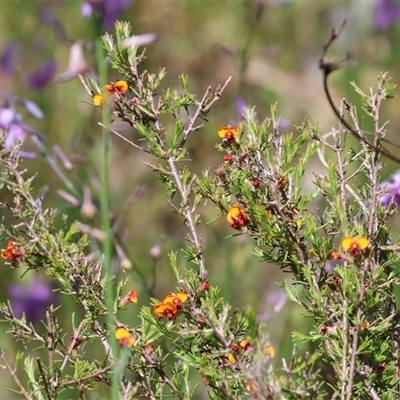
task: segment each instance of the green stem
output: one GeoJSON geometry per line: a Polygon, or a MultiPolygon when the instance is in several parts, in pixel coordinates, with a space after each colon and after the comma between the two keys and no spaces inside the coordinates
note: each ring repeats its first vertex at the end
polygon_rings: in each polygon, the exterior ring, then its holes
{"type": "Polygon", "coordinates": [[[262,11],[256,14],[255,20],[248,32],[248,33],[245,45],[241,52],[240,61],[239,76],[239,80],[237,92],[240,94],[242,91],[244,84],[244,78],[247,67],[249,60],[250,50],[253,39],[255,33],[262,16],[262,11]]]}
{"type": "MultiPolygon", "coordinates": [[[[106,296],[105,300],[108,311],[107,316],[108,334],[108,338],[114,358],[114,376],[112,386],[112,400],[118,400],[118,395],[120,370],[116,368],[119,357],[119,350],[114,335],[115,328],[113,318],[114,288],[111,266],[112,254],[112,238],[109,203],[109,195],[110,191],[109,184],[109,177],[111,153],[111,138],[108,128],[110,124],[110,114],[107,100],[105,97],[105,104],[102,110],[102,130],[103,150],[102,177],[101,198],[100,196],[102,229],[105,236],[103,243],[103,252],[104,256],[103,269],[106,279],[106,296]]],[[[107,75],[107,69],[105,61],[105,54],[101,36],[98,31],[95,42],[96,60],[99,73],[100,87],[104,87],[108,80],[107,75]]]]}

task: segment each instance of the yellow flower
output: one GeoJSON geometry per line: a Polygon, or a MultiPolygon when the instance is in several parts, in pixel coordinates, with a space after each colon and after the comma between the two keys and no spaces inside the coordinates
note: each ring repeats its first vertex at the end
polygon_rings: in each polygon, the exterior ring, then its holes
{"type": "Polygon", "coordinates": [[[103,108],[104,104],[104,99],[103,95],[99,94],[94,94],[96,95],[93,95],[92,101],[95,106],[99,106],[99,107],[103,108]]]}
{"type": "Polygon", "coordinates": [[[237,129],[235,126],[231,126],[230,125],[226,126],[222,126],[218,129],[218,133],[219,137],[226,139],[230,141],[234,140],[234,139],[237,135],[238,134],[237,129]]]}
{"type": "Polygon", "coordinates": [[[268,355],[270,358],[274,358],[275,354],[275,350],[273,346],[271,345],[266,345],[264,348],[264,350],[268,355]]]}
{"type": "Polygon", "coordinates": [[[115,334],[115,338],[118,340],[120,347],[131,347],[136,343],[136,339],[130,334],[128,330],[122,327],[116,329],[115,334]]]}
{"type": "Polygon", "coordinates": [[[249,348],[250,344],[250,343],[248,339],[245,339],[240,342],[240,347],[241,345],[242,349],[246,351],[249,348]]]}
{"type": "Polygon", "coordinates": [[[352,237],[345,237],[342,241],[342,246],[344,249],[349,251],[354,257],[358,257],[360,255],[361,251],[366,250],[369,245],[369,240],[365,237],[360,237],[356,239],[352,237]]]}
{"type": "Polygon", "coordinates": [[[235,229],[239,229],[245,225],[247,221],[247,218],[242,208],[241,209],[238,205],[234,205],[232,206],[231,206],[227,215],[227,220],[231,227],[235,229]]]}
{"type": "Polygon", "coordinates": [[[176,294],[170,291],[160,303],[153,306],[153,311],[156,316],[160,319],[166,317],[170,320],[175,318],[177,314],[182,307],[182,303],[186,301],[188,297],[185,292],[180,291],[176,294]]]}
{"type": "Polygon", "coordinates": [[[364,321],[360,324],[360,328],[363,332],[363,330],[367,330],[369,328],[370,324],[368,321],[364,321]]]}
{"type": "Polygon", "coordinates": [[[257,389],[257,387],[255,383],[251,381],[249,381],[247,382],[245,387],[247,391],[251,393],[255,393],[257,389]]]}
{"type": "Polygon", "coordinates": [[[229,353],[228,356],[229,361],[233,364],[236,364],[237,362],[236,357],[231,353],[229,353]]]}

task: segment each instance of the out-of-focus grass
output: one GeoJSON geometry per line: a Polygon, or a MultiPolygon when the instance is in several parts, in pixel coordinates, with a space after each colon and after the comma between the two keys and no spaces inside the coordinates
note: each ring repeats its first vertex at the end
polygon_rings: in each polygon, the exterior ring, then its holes
{"type": "MultiPolygon", "coordinates": [[[[189,1],[179,3],[167,1],[136,1],[124,17],[131,22],[135,34],[157,32],[161,40],[147,48],[147,68],[150,72],[166,66],[169,78],[178,84],[178,74],[189,74],[190,87],[201,95],[209,85],[214,86],[232,75],[232,81],[204,128],[189,140],[190,155],[196,172],[208,167],[212,171],[221,161],[221,154],[214,151],[218,127],[235,121],[234,97],[239,95],[256,108],[258,120],[268,116],[270,101],[279,101],[278,110],[283,117],[298,123],[307,115],[318,124],[320,133],[328,132],[336,121],[324,97],[318,64],[321,48],[332,26],[339,26],[345,16],[348,23],[343,35],[332,50],[332,57],[342,58],[349,50],[359,65],[335,73],[332,78],[336,103],[344,96],[361,105],[348,81],[354,80],[365,90],[374,83],[379,71],[389,69],[395,82],[400,81],[399,50],[394,44],[400,39],[400,24],[384,32],[375,32],[372,23],[373,3],[344,2],[340,3],[294,2],[286,7],[274,6],[275,2],[266,2],[264,13],[251,43],[250,58],[242,89],[238,92],[239,66],[237,54],[242,49],[255,18],[256,6],[252,1],[205,2],[189,1]]],[[[68,68],[68,43],[61,43],[43,22],[41,13],[51,11],[63,24],[67,37],[72,40],[90,38],[89,24],[81,19],[79,2],[24,2],[2,2],[0,17],[0,46],[10,39],[16,43],[16,71],[12,77],[0,76],[2,91],[31,99],[43,109],[45,116],[40,122],[27,115],[25,121],[44,134],[49,149],[58,143],[68,155],[78,154],[87,158],[87,165],[76,165],[77,175],[88,187],[92,186],[92,175],[87,170],[100,172],[101,133],[97,123],[100,119],[100,111],[82,102],[90,100],[78,80],[62,84],[51,83],[39,93],[30,91],[26,84],[26,77],[43,60],[54,57],[58,63],[60,73],[68,68]]],[[[169,265],[167,253],[184,245],[186,230],[180,218],[171,212],[158,179],[142,162],[152,160],[130,148],[114,137],[111,176],[111,206],[116,215],[126,199],[139,184],[147,188],[142,198],[126,215],[124,227],[128,232],[127,246],[137,266],[150,279],[152,264],[149,253],[161,235],[166,235],[161,258],[156,267],[157,284],[154,290],[159,298],[174,288],[175,280],[169,265]]],[[[221,293],[230,300],[234,308],[250,306],[260,313],[265,312],[267,294],[277,288],[275,281],[288,278],[275,267],[261,262],[252,255],[253,244],[244,236],[225,237],[233,233],[223,217],[202,230],[207,264],[210,271],[210,284],[221,286],[221,293]]],[[[276,365],[291,352],[290,333],[293,328],[307,331],[307,324],[294,305],[287,306],[266,325],[274,345],[278,345],[276,365]]],[[[47,206],[58,207],[64,203],[55,193],[61,185],[42,160],[24,162],[30,171],[38,171],[37,188],[50,184],[47,206]]],[[[398,115],[399,99],[394,99],[385,106],[384,117],[391,120],[387,137],[400,143],[397,133],[400,127],[398,115]]],[[[6,267],[0,270],[2,300],[7,300],[7,285],[20,279],[20,270],[11,273],[6,267]]],[[[62,324],[67,333],[71,328],[72,303],[64,304],[62,324]]],[[[204,207],[202,219],[205,224],[218,215],[212,207],[204,207]]],[[[130,308],[122,318],[133,325],[138,308],[130,308]]],[[[12,349],[18,349],[7,334],[1,334],[2,342],[12,349]]],[[[321,167],[316,159],[305,180],[312,180],[311,169],[318,171],[321,167]]],[[[95,66],[93,54],[86,50],[85,56],[89,65],[95,66]]],[[[389,161],[382,174],[387,175],[397,167],[389,161]]],[[[141,291],[139,305],[148,305],[148,297],[141,291]]],[[[70,219],[81,218],[79,210],[69,210],[70,219]]],[[[129,127],[124,133],[132,139],[137,136],[129,127]]],[[[180,254],[181,268],[191,267],[180,254]]],[[[1,389],[0,398],[12,398],[1,389]]],[[[133,277],[131,287],[139,286],[133,277]]],[[[0,379],[9,382],[2,374],[0,379]]]]}

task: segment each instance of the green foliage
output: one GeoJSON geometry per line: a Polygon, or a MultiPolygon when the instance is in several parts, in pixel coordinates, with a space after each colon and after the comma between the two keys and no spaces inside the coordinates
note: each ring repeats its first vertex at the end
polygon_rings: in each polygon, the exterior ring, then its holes
{"type": "MultiPolygon", "coordinates": [[[[102,260],[89,258],[88,249],[93,243],[81,231],[79,222],[72,222],[45,206],[32,189],[32,180],[21,166],[17,148],[5,150],[5,134],[0,135],[1,168],[0,187],[13,195],[12,203],[0,203],[12,216],[12,226],[1,225],[0,234],[13,240],[5,256],[10,266],[43,271],[58,282],[61,295],[73,299],[79,307],[78,323],[68,346],[58,322],[57,309],[49,307],[43,333],[23,318],[16,318],[9,304],[0,304],[2,317],[15,339],[25,344],[32,342],[47,350],[47,359],[36,359],[17,353],[16,366],[23,358],[28,384],[26,389],[2,354],[2,361],[19,388],[19,393],[27,398],[61,398],[64,388],[74,388],[82,398],[101,383],[113,389],[119,399],[171,397],[190,400],[199,389],[202,378],[210,399],[273,398],[291,399],[356,398],[397,398],[400,381],[398,338],[398,311],[394,290],[400,285],[397,269],[400,260],[399,245],[391,239],[388,219],[394,208],[384,208],[380,203],[379,173],[381,166],[378,153],[365,144],[358,152],[347,150],[346,136],[340,126],[332,133],[333,143],[318,135],[316,126],[307,120],[289,132],[279,131],[276,105],[272,104],[269,117],[258,123],[254,110],[247,110],[246,120],[237,127],[225,127],[226,134],[215,147],[224,155],[224,162],[213,172],[207,169],[200,177],[195,175],[187,157],[188,137],[200,129],[229,81],[198,96],[190,91],[187,77],[181,74],[179,91],[172,86],[160,87],[167,73],[161,68],[156,75],[144,70],[144,53],[133,47],[125,47],[124,42],[130,35],[130,24],[117,22],[115,38],[108,34],[103,37],[108,62],[129,84],[128,93],[115,93],[111,115],[135,128],[141,139],[132,143],[132,149],[150,154],[156,159],[154,164],[147,163],[164,184],[169,205],[187,227],[186,245],[178,252],[170,252],[169,261],[176,278],[176,288],[159,301],[148,288],[150,301],[137,312],[137,323],[122,323],[121,313],[125,307],[133,307],[132,291],[124,295],[129,279],[116,272],[109,276],[102,266],[102,260]],[[314,342],[315,349],[300,356],[295,346],[291,358],[279,369],[271,363],[275,353],[263,324],[259,324],[252,310],[235,309],[221,296],[221,289],[210,282],[200,234],[201,214],[200,204],[213,203],[215,208],[239,234],[247,235],[255,242],[255,256],[291,274],[291,282],[285,281],[281,285],[289,299],[301,306],[305,315],[313,321],[313,330],[307,333],[293,332],[294,341],[314,342]],[[326,167],[324,174],[315,174],[313,189],[306,194],[303,189],[306,170],[317,150],[326,167]],[[352,183],[357,176],[368,177],[368,183],[360,187],[352,183]],[[322,211],[314,207],[313,202],[322,197],[327,205],[322,211]],[[117,288],[111,307],[107,299],[110,285],[117,288]],[[331,150],[334,159],[326,161],[322,148],[331,150]],[[172,128],[164,118],[174,121],[172,128]]],[[[379,78],[376,90],[367,95],[356,87],[356,91],[363,99],[365,109],[376,125],[374,140],[379,144],[382,136],[379,113],[382,102],[392,97],[394,87],[383,73],[379,78]]],[[[354,126],[358,126],[357,115],[353,106],[345,103],[354,126]]]]}

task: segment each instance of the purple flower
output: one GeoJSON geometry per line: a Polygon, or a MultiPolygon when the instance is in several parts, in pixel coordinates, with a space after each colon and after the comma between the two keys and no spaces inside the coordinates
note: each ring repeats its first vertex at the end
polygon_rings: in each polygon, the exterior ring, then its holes
{"type": "Polygon", "coordinates": [[[236,111],[236,119],[238,122],[247,120],[246,119],[246,110],[248,107],[248,105],[242,97],[236,97],[235,101],[236,111]]]}
{"type": "Polygon", "coordinates": [[[264,322],[270,320],[273,316],[281,311],[285,304],[287,300],[287,296],[282,289],[278,289],[274,291],[267,294],[265,305],[265,311],[257,316],[257,320],[264,322]]]}
{"type": "Polygon", "coordinates": [[[33,90],[39,91],[43,89],[49,82],[53,80],[54,77],[57,70],[57,65],[55,60],[48,60],[43,63],[34,71],[29,75],[27,79],[29,87],[33,90]]]}
{"type": "Polygon", "coordinates": [[[390,176],[389,180],[381,183],[380,186],[381,189],[384,190],[385,194],[381,196],[379,200],[383,207],[388,207],[392,200],[396,203],[400,210],[400,169],[390,176]]]}
{"type": "Polygon", "coordinates": [[[131,4],[131,0],[104,0],[104,19],[103,24],[105,29],[109,29],[113,26],[115,22],[122,14],[131,4]]]}
{"type": "Polygon", "coordinates": [[[125,48],[131,47],[146,46],[158,40],[158,35],[155,33],[146,33],[148,34],[137,35],[129,37],[123,40],[122,45],[125,48]]]}
{"type": "Polygon", "coordinates": [[[28,322],[35,324],[39,323],[43,319],[45,318],[46,309],[55,301],[51,285],[45,282],[40,277],[33,277],[27,287],[16,284],[11,285],[8,290],[10,298],[11,307],[15,316],[21,318],[24,312],[28,322]]]}
{"type": "Polygon", "coordinates": [[[15,44],[11,41],[10,41],[6,43],[1,51],[0,56],[0,72],[4,74],[5,75],[12,75],[15,69],[14,60],[13,61],[14,56],[15,44]]]}
{"type": "Polygon", "coordinates": [[[83,47],[83,43],[79,40],[71,45],[70,49],[68,67],[67,71],[57,76],[56,81],[59,82],[66,82],[70,80],[87,71],[88,67],[84,58],[83,47]]]}
{"type": "Polygon", "coordinates": [[[278,129],[281,130],[285,131],[289,130],[292,126],[289,120],[282,118],[280,118],[278,124],[278,129]]]}
{"type": "Polygon", "coordinates": [[[376,3],[374,13],[374,25],[376,29],[381,30],[386,29],[395,23],[400,19],[400,4],[392,0],[376,0],[375,3],[376,3]]]}
{"type": "Polygon", "coordinates": [[[23,141],[25,138],[25,133],[19,122],[20,122],[20,115],[15,112],[12,108],[0,108],[0,128],[7,132],[7,137],[5,143],[5,149],[10,149],[18,140],[23,141]]]}
{"type": "Polygon", "coordinates": [[[103,25],[104,29],[109,29],[113,26],[115,22],[121,15],[131,4],[132,0],[83,0],[81,7],[81,13],[83,18],[86,19],[90,18],[91,15],[96,12],[102,17],[103,25]]]}
{"type": "MultiPolygon", "coordinates": [[[[38,132],[29,126],[25,124],[21,121],[21,115],[16,112],[14,108],[0,108],[0,128],[6,132],[7,136],[5,143],[5,149],[7,150],[13,147],[16,142],[25,140],[26,133],[37,136],[41,141],[45,138],[38,132]]],[[[36,105],[31,102],[28,102],[29,109],[27,109],[31,112],[35,111],[37,113],[41,110],[36,106],[38,108],[34,111],[32,107],[36,105]]],[[[27,102],[27,101],[23,99],[18,100],[27,102]]]]}

